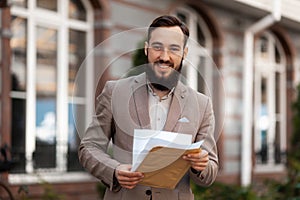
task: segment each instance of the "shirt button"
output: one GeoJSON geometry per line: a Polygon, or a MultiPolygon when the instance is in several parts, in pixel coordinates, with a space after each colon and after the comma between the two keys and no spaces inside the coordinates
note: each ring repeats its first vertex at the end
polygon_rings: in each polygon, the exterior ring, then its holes
{"type": "Polygon", "coordinates": [[[150,196],[152,193],[152,191],[150,190],[146,190],[145,194],[146,192],[146,195],[150,196]]]}

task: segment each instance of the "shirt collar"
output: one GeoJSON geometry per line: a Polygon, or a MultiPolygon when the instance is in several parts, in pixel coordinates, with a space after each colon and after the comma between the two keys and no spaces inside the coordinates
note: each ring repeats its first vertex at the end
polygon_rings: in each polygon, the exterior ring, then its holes
{"type": "MultiPolygon", "coordinates": [[[[150,93],[151,94],[154,96],[158,96],[157,95],[153,90],[151,86],[151,84],[147,79],[147,84],[148,90],[150,93]]],[[[162,96],[162,100],[164,100],[168,98],[172,95],[173,95],[175,88],[176,87],[173,87],[168,94],[163,97],[162,96]]]]}

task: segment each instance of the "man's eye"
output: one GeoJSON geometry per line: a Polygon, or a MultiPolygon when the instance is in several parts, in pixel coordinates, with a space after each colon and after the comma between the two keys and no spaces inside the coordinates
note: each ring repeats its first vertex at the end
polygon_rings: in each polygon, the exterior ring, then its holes
{"type": "Polygon", "coordinates": [[[171,47],[170,50],[172,52],[179,52],[180,50],[180,48],[176,47],[171,47]]]}
{"type": "Polygon", "coordinates": [[[163,49],[163,47],[158,45],[153,45],[152,48],[157,51],[159,51],[163,49]]]}

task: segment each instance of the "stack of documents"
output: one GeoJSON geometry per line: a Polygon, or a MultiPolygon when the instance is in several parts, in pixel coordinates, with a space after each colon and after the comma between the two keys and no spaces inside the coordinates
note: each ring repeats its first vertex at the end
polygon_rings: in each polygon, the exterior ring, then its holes
{"type": "Polygon", "coordinates": [[[138,171],[144,173],[145,177],[140,183],[141,184],[153,187],[163,188],[174,189],[178,183],[190,167],[190,164],[181,157],[189,153],[196,153],[201,151],[200,147],[203,141],[191,144],[192,136],[187,134],[183,134],[163,131],[159,131],[144,129],[136,129],[134,133],[133,156],[132,171],[138,171]]]}

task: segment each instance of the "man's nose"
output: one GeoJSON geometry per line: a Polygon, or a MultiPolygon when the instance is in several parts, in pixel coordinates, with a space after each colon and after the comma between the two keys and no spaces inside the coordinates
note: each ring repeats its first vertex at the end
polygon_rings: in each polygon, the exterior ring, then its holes
{"type": "Polygon", "coordinates": [[[165,49],[161,51],[160,55],[160,59],[164,61],[169,61],[170,59],[169,50],[165,48],[165,49]]]}

